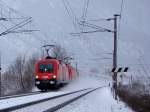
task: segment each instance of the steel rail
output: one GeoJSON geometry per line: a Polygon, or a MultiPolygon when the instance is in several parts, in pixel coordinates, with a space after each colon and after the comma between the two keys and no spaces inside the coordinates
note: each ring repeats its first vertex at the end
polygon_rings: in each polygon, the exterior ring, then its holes
{"type": "Polygon", "coordinates": [[[106,86],[101,86],[103,87],[99,87],[91,90],[85,93],[71,99],[67,101],[63,102],[63,103],[48,109],[45,111],[43,112],[54,112],[66,106],[79,99],[92,92],[97,90],[101,88],[108,87],[106,86]]]}
{"type": "MultiPolygon", "coordinates": [[[[58,98],[69,95],[83,91],[90,89],[92,88],[87,88],[85,89],[84,89],[76,91],[63,94],[51,97],[43,99],[37,100],[39,101],[34,101],[23,104],[17,105],[10,107],[2,109],[0,109],[0,112],[7,112],[16,110],[27,107],[33,105],[44,102],[50,100],[58,98]]],[[[43,94],[44,94],[44,93],[43,92],[43,94]]]]}
{"type": "Polygon", "coordinates": [[[36,91],[34,92],[30,92],[23,94],[11,95],[0,97],[0,100],[11,98],[14,98],[26,96],[38,94],[41,94],[41,91],[36,91]]]}

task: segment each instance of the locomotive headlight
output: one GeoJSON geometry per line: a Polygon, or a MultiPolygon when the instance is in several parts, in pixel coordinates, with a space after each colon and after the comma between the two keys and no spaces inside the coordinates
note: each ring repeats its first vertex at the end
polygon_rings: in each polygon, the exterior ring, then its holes
{"type": "Polygon", "coordinates": [[[37,80],[39,78],[37,74],[36,77],[37,80]]]}
{"type": "Polygon", "coordinates": [[[54,80],[56,77],[56,75],[53,75],[54,80]]]}

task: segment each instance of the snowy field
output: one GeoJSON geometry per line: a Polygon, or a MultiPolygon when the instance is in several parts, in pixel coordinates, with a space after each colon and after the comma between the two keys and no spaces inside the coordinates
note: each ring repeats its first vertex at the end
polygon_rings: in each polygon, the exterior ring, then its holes
{"type": "MultiPolygon", "coordinates": [[[[135,112],[123,102],[118,100],[118,101],[113,98],[113,95],[111,91],[111,87],[106,87],[101,89],[100,89],[93,92],[76,101],[69,105],[64,108],[61,109],[56,112],[135,112]]],[[[93,76],[92,78],[92,74],[87,74],[89,73],[84,72],[77,80],[65,87],[60,90],[63,91],[73,89],[89,87],[94,87],[106,85],[109,85],[110,81],[111,83],[111,78],[107,76],[105,78],[100,76],[102,75],[100,74],[97,74],[97,76],[99,75],[99,77],[98,77],[93,76]]]]}
{"type": "Polygon", "coordinates": [[[110,88],[108,87],[104,88],[103,88],[93,92],[76,101],[69,105],[64,108],[61,109],[56,112],[135,112],[131,110],[127,105],[122,102],[114,100],[114,99],[110,91],[110,88]]]}

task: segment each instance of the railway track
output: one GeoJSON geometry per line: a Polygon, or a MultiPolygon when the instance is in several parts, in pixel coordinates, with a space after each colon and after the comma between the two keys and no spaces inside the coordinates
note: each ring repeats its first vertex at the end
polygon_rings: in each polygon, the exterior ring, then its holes
{"type": "MultiPolygon", "coordinates": [[[[9,98],[9,100],[5,99],[3,99],[3,101],[9,102],[9,101],[13,103],[12,99],[13,100],[15,100],[15,102],[21,101],[21,100],[23,97],[28,100],[30,98],[33,98],[33,100],[28,101],[28,102],[12,104],[11,103],[7,106],[3,106],[1,107],[0,105],[0,112],[6,112],[10,111],[17,112],[34,112],[32,111],[41,112],[53,112],[59,109],[64,107],[65,106],[78,99],[92,92],[97,90],[98,89],[106,87],[107,86],[100,86],[102,87],[92,88],[88,88],[76,91],[64,93],[58,93],[54,95],[49,95],[52,93],[50,92],[39,94],[33,95],[26,96],[15,98],[9,98]],[[34,98],[36,98],[42,95],[43,97],[42,99],[34,100],[34,98]]],[[[1,104],[2,100],[0,100],[0,102],[1,104]]]]}
{"type": "Polygon", "coordinates": [[[0,100],[11,98],[13,98],[25,96],[37,94],[41,94],[41,91],[36,91],[34,92],[29,92],[24,94],[12,95],[11,95],[0,97],[0,100]]]}

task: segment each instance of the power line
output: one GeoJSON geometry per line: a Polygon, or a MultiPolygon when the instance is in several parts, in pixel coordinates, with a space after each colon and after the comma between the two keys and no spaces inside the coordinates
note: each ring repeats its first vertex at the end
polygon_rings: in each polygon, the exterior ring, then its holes
{"type": "MultiPolygon", "coordinates": [[[[40,37],[45,37],[45,35],[40,31],[42,30],[31,30],[33,29],[29,30],[27,28],[27,30],[24,28],[20,28],[23,30],[11,31],[11,33],[29,33],[34,37],[39,38],[36,40],[39,40],[41,42],[45,42],[46,44],[47,40],[40,37]],[[36,34],[38,33],[34,31],[38,31],[39,34],[36,34]],[[41,36],[38,35],[41,34],[41,36]],[[30,33],[31,32],[33,33],[30,33]],[[34,32],[35,32],[35,33],[34,34],[34,32]]],[[[13,24],[15,25],[18,24],[13,22],[15,21],[9,21],[13,24]]],[[[33,27],[36,29],[38,28],[33,27]]],[[[21,19],[21,18],[20,17],[20,19],[21,19]]],[[[33,21],[32,22],[33,24],[33,21]]]]}
{"type": "MultiPolygon", "coordinates": [[[[113,32],[113,31],[103,27],[98,26],[94,24],[92,24],[88,22],[84,22],[85,27],[86,26],[97,29],[105,30],[108,31],[108,30],[113,32]]],[[[84,25],[83,24],[79,23],[80,25],[84,25]]]]}
{"type": "MultiPolygon", "coordinates": [[[[30,33],[32,36],[38,38],[37,40],[39,40],[41,42],[46,42],[46,39],[40,38],[45,36],[42,35],[45,35],[41,33],[42,36],[39,37],[39,35],[33,35],[37,33],[31,33],[29,32],[33,32],[38,31],[40,33],[42,31],[38,30],[27,30],[29,29],[26,30],[25,28],[21,28],[21,30],[14,31],[10,31],[10,33],[30,33]]],[[[13,24],[15,25],[18,24],[13,22],[15,21],[9,21],[13,24]]],[[[25,43],[29,44],[26,42],[25,42],[25,43]]],[[[32,44],[33,46],[35,45],[33,44],[32,44]]],[[[22,41],[23,41],[23,40],[22,39],[22,41]]],[[[30,44],[31,44],[31,43],[30,42],[30,44]]]]}
{"type": "Polygon", "coordinates": [[[120,10],[120,16],[118,26],[118,38],[120,36],[121,24],[122,15],[123,11],[124,4],[124,0],[121,1],[120,10]]]}
{"type": "Polygon", "coordinates": [[[71,7],[69,2],[66,0],[62,0],[67,13],[68,13],[69,16],[72,21],[73,24],[75,29],[77,28],[76,24],[77,20],[76,16],[73,11],[71,7]]]}
{"type": "Polygon", "coordinates": [[[88,7],[89,5],[89,0],[85,0],[85,6],[83,10],[82,19],[83,22],[86,20],[88,7]]]}
{"type": "Polygon", "coordinates": [[[71,20],[73,18],[72,15],[71,15],[66,3],[65,0],[62,0],[67,13],[68,13],[68,14],[71,20]]]}
{"type": "Polygon", "coordinates": [[[105,18],[100,18],[96,19],[90,19],[86,21],[89,21],[95,22],[102,21],[109,21],[105,18]]]}
{"type": "Polygon", "coordinates": [[[31,17],[19,23],[14,26],[13,26],[5,31],[1,33],[0,32],[0,36],[5,35],[9,33],[10,33],[10,32],[22,27],[31,22],[32,22],[31,17]]]}
{"type": "Polygon", "coordinates": [[[82,34],[94,33],[99,32],[113,32],[111,30],[105,29],[98,29],[100,30],[87,31],[82,31],[78,33],[69,33],[74,36],[78,36],[82,34]]]}
{"type": "Polygon", "coordinates": [[[25,14],[21,14],[20,12],[13,9],[6,5],[4,1],[1,0],[0,6],[2,10],[1,11],[1,16],[0,20],[7,21],[13,23],[13,26],[8,29],[7,27],[4,27],[4,25],[2,25],[6,30],[1,33],[0,32],[0,36],[5,35],[9,33],[13,33],[17,32],[15,33],[20,33],[24,32],[27,33],[28,31],[28,33],[33,31],[37,31],[35,30],[31,30],[33,29],[27,30],[28,29],[23,29],[23,25],[24,26],[27,24],[32,22],[32,18],[24,15],[25,14]],[[15,23],[12,21],[17,20],[21,21],[19,23],[15,23]],[[21,28],[24,30],[14,31],[20,28],[21,28]],[[3,10],[4,12],[6,14],[3,14],[3,10]]]}
{"type": "Polygon", "coordinates": [[[121,18],[123,10],[124,2],[124,0],[122,0],[121,3],[120,14],[120,18],[121,18]]]}
{"type": "Polygon", "coordinates": [[[79,24],[83,26],[82,27],[80,26],[79,27],[82,32],[83,32],[83,28],[85,25],[85,23],[87,15],[87,11],[89,4],[89,0],[83,0],[85,1],[85,5],[83,9],[82,17],[80,22],[82,22],[79,24]]]}

